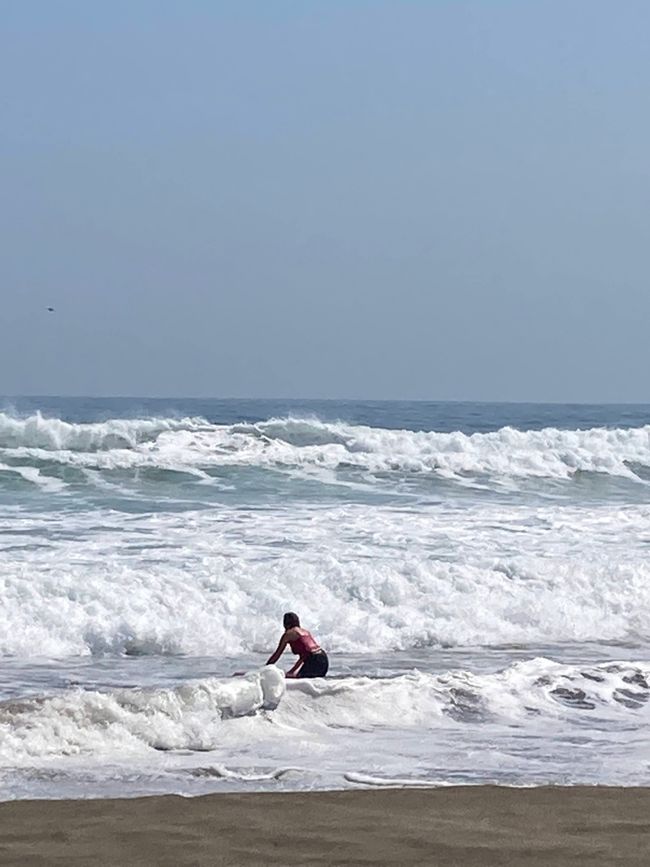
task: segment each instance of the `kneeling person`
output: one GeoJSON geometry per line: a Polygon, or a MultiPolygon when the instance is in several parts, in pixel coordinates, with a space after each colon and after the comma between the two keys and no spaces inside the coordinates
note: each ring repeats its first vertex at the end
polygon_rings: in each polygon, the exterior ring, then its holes
{"type": "Polygon", "coordinates": [[[286,678],[307,678],[326,677],[329,665],[329,661],[326,653],[318,644],[309,631],[301,627],[298,615],[292,612],[284,613],[283,622],[284,632],[275,651],[268,660],[266,664],[274,664],[279,660],[288,644],[290,645],[292,652],[300,658],[286,674],[286,678]]]}

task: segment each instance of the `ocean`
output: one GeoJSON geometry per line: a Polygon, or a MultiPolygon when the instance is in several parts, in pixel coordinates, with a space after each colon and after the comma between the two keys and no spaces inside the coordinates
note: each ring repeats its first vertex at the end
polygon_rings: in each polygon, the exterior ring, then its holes
{"type": "Polygon", "coordinates": [[[3,798],[136,796],[141,794],[465,784],[649,784],[650,662],[650,406],[325,401],[3,398],[0,402],[0,777],[3,798]],[[263,663],[277,644],[286,610],[294,610],[331,655],[330,676],[323,681],[287,681],[263,663]]]}

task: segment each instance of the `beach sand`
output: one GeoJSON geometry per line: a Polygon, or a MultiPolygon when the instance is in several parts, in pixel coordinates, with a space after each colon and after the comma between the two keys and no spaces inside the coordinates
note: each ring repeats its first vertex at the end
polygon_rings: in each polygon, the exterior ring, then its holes
{"type": "Polygon", "coordinates": [[[193,798],[171,796],[116,800],[21,801],[0,803],[0,865],[167,865],[174,867],[185,865],[455,865],[459,867],[587,865],[591,867],[650,864],[650,789],[594,787],[520,789],[482,786],[419,790],[351,791],[273,794],[223,794],[193,798]]]}

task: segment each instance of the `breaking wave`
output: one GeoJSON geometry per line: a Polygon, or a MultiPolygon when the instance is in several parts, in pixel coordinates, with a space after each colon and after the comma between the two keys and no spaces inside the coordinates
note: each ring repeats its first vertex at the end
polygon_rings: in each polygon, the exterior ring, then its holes
{"type": "Polygon", "coordinates": [[[201,420],[181,419],[113,419],[105,422],[83,423],[70,423],[57,418],[47,418],[38,413],[26,418],[17,418],[5,413],[0,413],[0,449],[10,449],[23,447],[53,451],[69,451],[92,452],[123,448],[127,449],[134,448],[139,444],[156,439],[161,432],[186,429],[201,420]]]}
{"type": "MultiPolygon", "coordinates": [[[[17,657],[121,654],[134,655],[180,654],[203,655],[269,651],[277,637],[281,613],[289,607],[297,609],[329,650],[370,653],[430,646],[475,646],[597,640],[625,640],[650,633],[650,566],[642,538],[649,521],[646,507],[619,512],[615,521],[597,510],[586,516],[580,510],[534,511],[528,516],[491,509],[459,515],[422,510],[417,515],[388,510],[348,507],[263,514],[238,510],[144,517],[124,523],[121,516],[93,516],[76,526],[76,537],[49,540],[37,522],[7,540],[15,542],[0,579],[2,596],[0,652],[17,657]],[[524,529],[528,534],[525,551],[518,551],[524,529]]],[[[44,532],[52,532],[50,518],[44,532]]]]}
{"type": "Polygon", "coordinates": [[[268,666],[243,678],[228,680],[207,679],[168,689],[124,689],[107,692],[72,690],[53,697],[0,702],[0,762],[5,765],[13,765],[39,757],[123,754],[151,750],[211,750],[219,744],[224,721],[277,707],[284,692],[284,676],[276,667],[268,666]]]}
{"type": "Polygon", "coordinates": [[[280,720],[292,718],[298,724],[335,727],[383,726],[433,728],[448,724],[516,723],[542,716],[552,720],[569,720],[577,715],[593,713],[622,715],[626,712],[648,712],[650,664],[612,661],[590,666],[566,665],[541,657],[513,664],[504,670],[493,674],[478,674],[460,669],[438,674],[415,672],[391,678],[356,678],[291,682],[279,713],[280,720]]]}
{"type": "MultiPolygon", "coordinates": [[[[650,664],[613,661],[581,668],[540,658],[514,664],[493,675],[457,670],[436,675],[416,672],[390,678],[357,678],[288,682],[286,691],[283,677],[276,667],[267,667],[242,679],[196,681],[171,689],[124,689],[106,692],[67,691],[55,697],[0,703],[0,726],[2,730],[1,765],[11,766],[41,758],[88,756],[118,757],[155,750],[239,750],[260,734],[257,722],[268,737],[270,722],[277,738],[311,737],[318,741],[325,731],[389,728],[434,730],[462,725],[480,726],[484,724],[523,725],[526,721],[567,724],[589,720],[593,726],[648,713],[650,664]],[[274,710],[270,717],[258,717],[263,710],[274,710]],[[253,716],[252,727],[242,720],[253,716]]],[[[227,769],[215,769],[213,775],[229,776],[227,769]]]]}
{"type": "Polygon", "coordinates": [[[110,420],[102,423],[75,424],[37,414],[23,420],[0,412],[0,455],[5,461],[42,461],[101,470],[152,467],[176,470],[208,470],[222,467],[309,468],[357,470],[371,474],[435,474],[445,477],[516,477],[566,479],[579,472],[604,474],[640,480],[650,467],[650,427],[576,430],[549,429],[524,431],[506,427],[494,432],[468,434],[384,429],[307,419],[281,418],[253,424],[217,425],[199,418],[110,420]]]}
{"type": "Polygon", "coordinates": [[[267,651],[276,636],[279,615],[289,607],[298,610],[332,651],[373,653],[430,646],[485,646],[632,639],[650,634],[650,567],[647,556],[648,509],[643,478],[650,469],[650,427],[612,429],[519,431],[511,428],[472,434],[393,430],[304,418],[276,418],[254,424],[217,425],[200,418],[144,418],[77,424],[37,415],[22,419],[0,412],[0,491],[9,511],[0,511],[4,565],[0,579],[1,607],[0,652],[17,657],[122,654],[213,654],[267,651]],[[631,480],[642,501],[632,504],[619,500],[580,501],[574,508],[525,500],[512,507],[490,498],[390,504],[371,498],[386,476],[452,479],[571,478],[582,471],[631,480]],[[317,485],[284,499],[295,477],[328,480],[352,474],[365,485],[361,495],[323,498],[317,485]],[[244,468],[241,497],[238,474],[230,474],[231,499],[210,487],[223,468],[244,468]],[[36,505],[13,496],[16,483],[39,491],[36,505]],[[277,494],[279,474],[257,473],[258,469],[280,470],[284,488],[277,494]],[[179,508],[175,496],[188,496],[179,508]]]}

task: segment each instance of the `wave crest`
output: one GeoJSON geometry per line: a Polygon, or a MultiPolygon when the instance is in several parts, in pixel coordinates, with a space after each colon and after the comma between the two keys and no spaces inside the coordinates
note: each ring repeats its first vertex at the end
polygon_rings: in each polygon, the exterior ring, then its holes
{"type": "Polygon", "coordinates": [[[0,412],[0,453],[4,458],[53,461],[61,464],[100,469],[155,467],[189,471],[208,470],[223,467],[303,468],[357,471],[366,474],[436,474],[445,478],[474,477],[507,478],[518,477],[566,479],[581,471],[639,479],[650,466],[650,425],[634,428],[567,430],[552,428],[524,431],[506,427],[490,433],[446,433],[385,429],[299,418],[270,419],[256,424],[217,425],[199,418],[111,420],[92,424],[76,424],[35,415],[21,420],[0,412]]]}
{"type": "Polygon", "coordinates": [[[0,726],[3,732],[0,760],[4,765],[12,765],[38,757],[99,754],[113,751],[118,753],[176,749],[209,750],[218,744],[223,720],[247,716],[262,710],[277,708],[284,692],[284,675],[272,665],[238,679],[226,680],[209,679],[187,683],[173,689],[126,689],[103,692],[77,690],[64,692],[58,696],[0,703],[0,726]]]}
{"type": "Polygon", "coordinates": [[[186,429],[201,424],[201,419],[111,419],[104,422],[74,423],[55,418],[44,417],[40,412],[25,418],[18,418],[0,411],[0,449],[32,448],[55,452],[60,451],[93,452],[117,449],[131,449],[144,442],[155,440],[161,432],[186,429]]]}
{"type": "MultiPolygon", "coordinates": [[[[83,690],[66,691],[54,697],[0,703],[0,723],[3,733],[0,762],[4,767],[31,763],[37,758],[147,754],[149,750],[209,751],[226,744],[228,749],[246,746],[254,736],[271,734],[267,724],[276,725],[275,736],[300,734],[318,740],[325,730],[393,728],[439,729],[467,725],[496,724],[519,725],[528,720],[545,719],[547,724],[578,724],[590,715],[613,720],[648,713],[650,663],[608,662],[590,666],[564,665],[542,657],[514,664],[497,673],[483,675],[457,669],[438,674],[415,672],[390,678],[354,678],[289,682],[285,693],[285,681],[280,671],[271,665],[242,679],[194,681],[171,689],[121,689],[103,693],[83,690]],[[276,711],[261,720],[263,732],[242,720],[266,709],[276,711]],[[228,734],[224,742],[223,721],[230,720],[228,734]]],[[[286,770],[262,777],[253,775],[247,779],[275,778],[286,770]]],[[[211,775],[232,776],[231,772],[211,769],[211,775]]]]}
{"type": "Polygon", "coordinates": [[[650,664],[640,662],[607,662],[590,666],[565,665],[543,657],[539,657],[514,664],[495,674],[478,674],[460,669],[438,674],[415,672],[391,678],[347,678],[342,680],[298,681],[291,683],[279,714],[280,721],[292,717],[298,724],[353,728],[373,726],[436,728],[447,724],[515,723],[524,719],[543,716],[551,720],[565,720],[593,712],[620,715],[629,712],[648,712],[650,664]]]}

